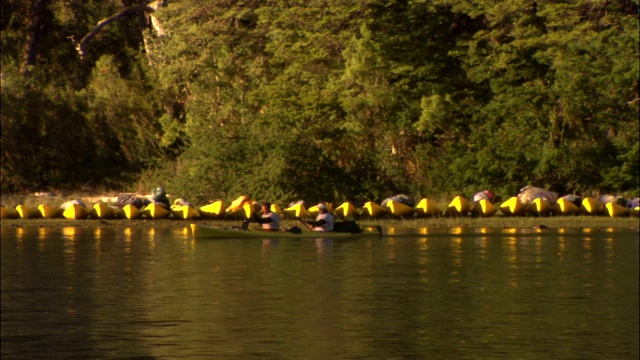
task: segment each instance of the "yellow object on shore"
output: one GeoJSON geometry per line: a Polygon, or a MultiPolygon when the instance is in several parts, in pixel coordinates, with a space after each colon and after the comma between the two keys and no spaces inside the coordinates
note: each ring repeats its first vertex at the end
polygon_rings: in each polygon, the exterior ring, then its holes
{"type": "Polygon", "coordinates": [[[369,216],[374,218],[378,218],[383,216],[387,214],[387,210],[381,206],[374,202],[370,201],[365,203],[363,207],[363,211],[364,215],[369,216]]]}
{"type": "Polygon", "coordinates": [[[64,209],[62,214],[64,218],[72,220],[84,219],[88,217],[89,213],[89,210],[84,206],[80,204],[71,204],[64,209]]]}
{"type": "Polygon", "coordinates": [[[171,214],[170,210],[165,207],[159,203],[150,203],[144,208],[143,213],[147,218],[152,219],[163,219],[169,217],[171,214]]]}
{"type": "Polygon", "coordinates": [[[473,216],[485,217],[489,217],[494,215],[497,211],[496,207],[487,199],[482,199],[475,204],[470,210],[473,216]]]}
{"type": "Polygon", "coordinates": [[[499,206],[501,212],[506,216],[520,216],[524,215],[525,209],[524,205],[520,201],[515,195],[504,202],[499,206]]]}
{"type": "Polygon", "coordinates": [[[446,214],[450,216],[464,216],[468,214],[471,209],[471,205],[468,200],[461,196],[456,196],[450,203],[445,211],[446,214]]]}
{"type": "Polygon", "coordinates": [[[385,204],[389,213],[395,216],[402,217],[408,217],[412,215],[413,215],[414,210],[413,208],[398,201],[394,200],[390,200],[385,204]]]}
{"type": "Polygon", "coordinates": [[[415,212],[416,212],[418,216],[425,216],[429,217],[433,216],[436,217],[441,215],[442,213],[441,209],[432,201],[426,198],[422,198],[418,204],[415,208],[415,212]]]}

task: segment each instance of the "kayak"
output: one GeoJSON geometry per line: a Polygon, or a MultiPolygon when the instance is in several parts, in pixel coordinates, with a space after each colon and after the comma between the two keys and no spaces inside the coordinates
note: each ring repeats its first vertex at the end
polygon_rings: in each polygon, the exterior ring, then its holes
{"type": "Polygon", "coordinates": [[[342,218],[354,217],[357,213],[355,206],[351,203],[349,202],[345,202],[342,204],[334,210],[334,214],[342,218]]]}
{"type": "Polygon", "coordinates": [[[394,216],[401,217],[408,217],[413,215],[414,210],[413,208],[398,201],[394,200],[389,200],[385,205],[388,212],[394,216]]]}
{"type": "Polygon", "coordinates": [[[532,203],[527,206],[526,211],[534,216],[546,216],[551,213],[553,209],[551,205],[545,200],[541,198],[537,198],[532,201],[532,203]]]}
{"type": "Polygon", "coordinates": [[[485,199],[481,199],[472,207],[470,211],[473,216],[480,217],[490,217],[494,215],[497,211],[495,207],[489,200],[485,199]]]}
{"type": "Polygon", "coordinates": [[[2,206],[1,209],[1,219],[16,219],[20,217],[20,216],[17,210],[13,208],[9,207],[2,206]]]}
{"type": "Polygon", "coordinates": [[[416,213],[420,216],[424,216],[429,217],[433,216],[436,217],[441,216],[442,212],[435,203],[427,198],[422,198],[418,204],[415,208],[416,213]]]}
{"type": "Polygon", "coordinates": [[[604,206],[606,214],[611,217],[621,217],[628,216],[629,214],[629,209],[618,204],[614,202],[610,202],[604,205],[604,206]]]}
{"type": "Polygon", "coordinates": [[[499,208],[502,213],[506,216],[520,216],[524,215],[525,207],[516,196],[510,198],[506,201],[501,204],[499,208]]]}
{"type": "Polygon", "coordinates": [[[148,219],[163,219],[168,217],[171,215],[171,211],[158,203],[150,203],[144,208],[143,213],[148,219]]]}
{"type": "Polygon", "coordinates": [[[194,239],[221,239],[244,238],[258,238],[262,239],[281,238],[301,239],[302,238],[328,238],[335,239],[354,238],[364,236],[380,236],[380,232],[376,231],[365,231],[361,233],[335,232],[324,232],[302,231],[302,233],[295,233],[283,231],[274,231],[252,230],[221,228],[211,226],[195,224],[190,225],[194,239]]]}
{"type": "Polygon", "coordinates": [[[202,217],[213,219],[219,218],[223,218],[225,214],[226,208],[224,202],[221,200],[217,200],[209,204],[200,207],[199,212],[202,217]]]}
{"type": "Polygon", "coordinates": [[[141,217],[142,213],[142,211],[133,205],[131,204],[126,204],[121,210],[119,216],[123,218],[130,219],[136,219],[141,217]]]}
{"type": "Polygon", "coordinates": [[[553,208],[553,212],[557,215],[577,215],[579,211],[580,211],[578,207],[567,199],[563,198],[560,198],[556,203],[553,208]]]}
{"type": "Polygon", "coordinates": [[[287,208],[282,210],[283,214],[288,217],[297,218],[302,218],[309,217],[311,216],[303,204],[299,203],[287,208]]]}
{"type": "Polygon", "coordinates": [[[38,207],[39,212],[40,211],[42,219],[43,218],[48,219],[61,217],[62,213],[62,209],[53,207],[46,204],[42,204],[38,205],[38,207]]]}
{"type": "Polygon", "coordinates": [[[172,205],[170,209],[171,209],[171,212],[175,218],[186,220],[190,219],[198,215],[198,211],[194,208],[192,206],[186,205],[172,205]]]}
{"type": "Polygon", "coordinates": [[[40,212],[37,208],[33,208],[26,205],[21,204],[16,206],[16,208],[15,208],[21,219],[30,219],[41,218],[41,215],[42,216],[40,212]]]}
{"type": "Polygon", "coordinates": [[[601,203],[597,200],[593,198],[587,197],[588,198],[584,198],[581,204],[580,208],[580,212],[584,215],[598,215],[603,211],[603,207],[601,203]]]}
{"type": "Polygon", "coordinates": [[[89,216],[89,211],[86,207],[81,204],[74,203],[69,205],[64,209],[62,214],[64,218],[72,220],[84,219],[89,216]]]}
{"type": "Polygon", "coordinates": [[[471,209],[471,205],[468,200],[461,196],[456,196],[450,203],[445,211],[446,215],[458,217],[467,215],[471,209]]]}
{"type": "Polygon", "coordinates": [[[381,206],[374,202],[370,201],[369,201],[364,204],[363,209],[363,214],[370,217],[374,218],[378,218],[381,217],[387,213],[387,210],[381,206]]]}
{"type": "Polygon", "coordinates": [[[242,220],[249,219],[255,211],[254,205],[252,202],[248,201],[238,208],[234,209],[230,207],[225,210],[225,218],[229,219],[242,220]]]}
{"type": "Polygon", "coordinates": [[[118,209],[107,204],[103,202],[100,202],[95,204],[90,210],[90,217],[97,219],[111,219],[116,217],[116,213],[118,209]]]}

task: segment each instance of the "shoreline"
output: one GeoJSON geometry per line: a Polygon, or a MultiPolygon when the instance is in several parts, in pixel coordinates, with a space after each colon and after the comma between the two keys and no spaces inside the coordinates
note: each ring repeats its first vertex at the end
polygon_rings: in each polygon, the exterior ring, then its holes
{"type": "MultiPolygon", "coordinates": [[[[509,217],[497,215],[487,218],[460,217],[456,218],[448,217],[428,218],[394,219],[389,218],[379,219],[357,219],[358,224],[363,227],[380,225],[384,228],[454,228],[458,227],[469,228],[564,228],[568,229],[599,228],[616,228],[640,231],[639,219],[635,217],[620,217],[614,218],[602,216],[565,216],[535,217],[531,216],[519,217],[509,217]]],[[[187,220],[173,218],[165,219],[93,219],[71,220],[62,218],[48,219],[39,219],[3,219],[0,223],[0,228],[58,228],[67,227],[90,228],[102,227],[121,228],[137,227],[142,228],[181,228],[193,223],[221,227],[239,226],[243,221],[226,219],[217,220],[198,218],[187,220]]],[[[281,227],[299,226],[299,221],[284,218],[281,222],[281,227]]]]}

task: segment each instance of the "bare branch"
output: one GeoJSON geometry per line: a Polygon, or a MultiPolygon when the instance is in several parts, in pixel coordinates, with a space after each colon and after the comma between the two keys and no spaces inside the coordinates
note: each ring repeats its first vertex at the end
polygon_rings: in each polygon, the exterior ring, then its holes
{"type": "Polygon", "coordinates": [[[81,58],[84,58],[88,42],[99,32],[106,26],[112,22],[117,20],[131,13],[142,11],[148,14],[151,18],[153,27],[157,32],[159,36],[165,35],[159,22],[156,17],[149,15],[161,7],[166,6],[167,2],[166,0],[158,0],[160,1],[155,1],[149,4],[130,6],[109,17],[99,21],[94,29],[86,35],[79,41],[75,42],[75,46],[81,58]]]}

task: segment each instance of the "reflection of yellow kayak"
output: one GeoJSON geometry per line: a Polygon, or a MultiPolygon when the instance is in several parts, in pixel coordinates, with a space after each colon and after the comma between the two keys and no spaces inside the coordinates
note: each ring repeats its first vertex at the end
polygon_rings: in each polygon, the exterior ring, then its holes
{"type": "Polygon", "coordinates": [[[110,219],[115,218],[117,213],[117,209],[103,202],[95,203],[90,212],[90,217],[98,219],[110,219]]]}
{"type": "Polygon", "coordinates": [[[604,208],[608,216],[613,217],[620,217],[627,216],[628,214],[628,209],[614,202],[610,202],[606,204],[605,204],[604,208]]]}
{"type": "Polygon", "coordinates": [[[67,219],[75,220],[79,219],[83,219],[87,218],[89,214],[89,210],[84,206],[80,204],[75,204],[75,203],[67,206],[63,211],[62,215],[67,219]]]}
{"type": "Polygon", "coordinates": [[[20,204],[22,205],[17,205],[15,209],[18,213],[20,218],[25,219],[29,219],[40,218],[41,214],[39,210],[25,205],[20,204]]]}
{"type": "Polygon", "coordinates": [[[506,216],[520,216],[524,215],[525,209],[524,205],[520,201],[516,196],[510,198],[501,204],[499,208],[502,213],[506,216]]]}
{"type": "Polygon", "coordinates": [[[496,207],[487,199],[482,199],[475,204],[471,209],[472,216],[488,217],[493,216],[497,211],[496,207]]]}
{"type": "Polygon", "coordinates": [[[288,217],[300,218],[309,217],[310,217],[310,215],[303,204],[299,203],[283,210],[283,214],[288,217]]]}
{"type": "Polygon", "coordinates": [[[412,207],[409,206],[395,200],[390,200],[385,204],[389,213],[395,216],[402,217],[407,217],[412,215],[414,211],[412,207]]]}
{"type": "Polygon", "coordinates": [[[597,215],[601,213],[602,211],[602,204],[597,200],[592,198],[586,197],[588,198],[584,198],[581,204],[580,208],[580,212],[585,215],[597,215]]]}
{"type": "Polygon", "coordinates": [[[129,203],[122,208],[122,216],[127,219],[136,219],[141,217],[142,213],[142,211],[129,203]]]}
{"type": "Polygon", "coordinates": [[[40,212],[42,217],[46,219],[56,218],[61,216],[62,214],[62,209],[60,208],[55,208],[46,204],[41,204],[37,207],[40,212]]]}
{"type": "Polygon", "coordinates": [[[339,206],[334,210],[334,214],[337,216],[344,218],[350,217],[354,217],[357,213],[357,211],[354,205],[349,202],[345,202],[339,206]]]}
{"type": "Polygon", "coordinates": [[[179,219],[184,219],[184,220],[193,218],[194,217],[198,214],[198,211],[194,208],[190,206],[186,205],[172,205],[171,208],[171,212],[173,216],[179,219]]]}
{"type": "Polygon", "coordinates": [[[560,198],[553,207],[553,212],[557,215],[574,215],[578,214],[579,210],[577,206],[567,199],[563,198],[560,198]]]}
{"type": "Polygon", "coordinates": [[[150,203],[144,208],[143,213],[147,218],[152,219],[160,219],[167,218],[171,214],[170,210],[166,208],[158,203],[150,203]]]}
{"type": "Polygon", "coordinates": [[[552,208],[550,204],[545,200],[541,198],[537,198],[532,201],[532,203],[527,206],[527,212],[528,212],[533,215],[538,216],[545,216],[549,215],[552,211],[552,208]]]}
{"type": "Polygon", "coordinates": [[[425,216],[429,217],[434,216],[440,216],[442,212],[435,203],[430,200],[426,198],[422,198],[418,204],[415,208],[415,210],[418,216],[425,216]]]}
{"type": "Polygon", "coordinates": [[[1,219],[16,219],[20,216],[17,211],[16,209],[8,207],[2,206],[1,207],[1,219]]]}
{"type": "Polygon", "coordinates": [[[387,211],[386,209],[374,202],[370,201],[365,203],[363,207],[364,211],[363,211],[365,215],[375,218],[377,218],[385,215],[387,211]]]}
{"type": "Polygon", "coordinates": [[[454,216],[465,216],[470,211],[471,207],[470,203],[462,196],[456,196],[450,203],[445,211],[447,215],[454,216]]]}
{"type": "Polygon", "coordinates": [[[210,204],[200,207],[199,212],[202,217],[213,219],[220,218],[224,217],[226,208],[224,202],[221,200],[216,200],[210,204]]]}

